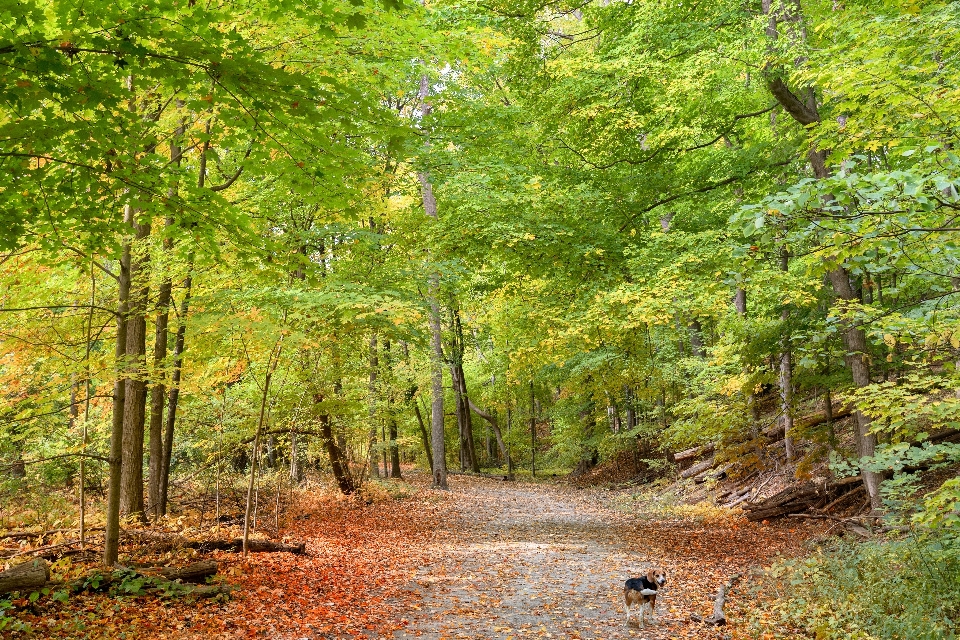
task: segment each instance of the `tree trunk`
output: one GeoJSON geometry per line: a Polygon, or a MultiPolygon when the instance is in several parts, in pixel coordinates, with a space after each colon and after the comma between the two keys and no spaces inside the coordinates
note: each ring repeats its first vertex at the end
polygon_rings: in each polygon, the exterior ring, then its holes
{"type": "Polygon", "coordinates": [[[457,346],[455,354],[455,364],[457,371],[457,380],[459,384],[459,394],[462,405],[464,434],[466,445],[467,461],[471,470],[478,473],[480,472],[473,434],[472,416],[469,406],[469,396],[463,366],[463,360],[465,348],[464,336],[458,306],[452,303],[455,335],[457,346]]]}
{"type": "MultiPolygon", "coordinates": [[[[431,434],[434,464],[433,469],[433,487],[448,489],[444,428],[444,405],[442,381],[443,375],[442,327],[439,300],[440,273],[433,269],[428,280],[428,299],[430,307],[431,353],[431,392],[432,396],[431,427],[431,434]]],[[[418,172],[418,179],[421,185],[422,204],[426,215],[436,221],[438,217],[437,203],[433,191],[429,176],[426,171],[418,172]]],[[[432,108],[428,100],[430,86],[428,76],[422,76],[418,94],[421,105],[421,113],[425,118],[430,115],[432,108]]]]}
{"type": "MultiPolygon", "coordinates": [[[[126,351],[127,316],[130,288],[130,238],[124,238],[119,265],[117,329],[115,344],[116,377],[114,386],[109,461],[109,485],[105,517],[106,521],[103,562],[107,567],[117,563],[119,546],[120,494],[122,467],[122,451],[126,381],[124,376],[125,366],[124,362],[126,351]]],[[[124,210],[124,220],[132,216],[131,206],[127,205],[124,210]]]]}
{"type": "MultiPolygon", "coordinates": [[[[159,287],[157,304],[158,310],[156,323],[153,361],[154,369],[154,379],[151,390],[149,433],[150,443],[148,495],[151,518],[155,520],[161,516],[161,479],[163,463],[163,421],[166,395],[165,374],[165,363],[168,347],[169,306],[171,298],[172,284],[170,278],[166,277],[159,287]]],[[[168,219],[168,225],[172,224],[172,220],[168,219]]]]}
{"type": "Polygon", "coordinates": [[[531,401],[530,410],[530,423],[531,445],[531,471],[532,477],[536,478],[536,467],[535,463],[536,451],[536,427],[535,404],[534,385],[532,379],[530,382],[530,397],[531,401]]]}
{"type": "Polygon", "coordinates": [[[250,475],[247,491],[242,543],[242,552],[245,557],[249,550],[249,542],[250,522],[257,466],[257,453],[264,424],[267,402],[271,380],[280,356],[281,344],[279,340],[271,351],[268,360],[261,400],[258,422],[253,444],[253,450],[250,475]]]}
{"type": "Polygon", "coordinates": [[[162,460],[159,480],[160,514],[164,516],[167,512],[169,479],[171,466],[172,450],[182,373],[185,343],[186,322],[188,317],[192,286],[192,273],[194,260],[192,252],[188,259],[188,274],[184,283],[185,291],[180,313],[180,321],[176,335],[172,363],[172,369],[170,388],[168,396],[166,419],[164,428],[162,460]]]}
{"type": "Polygon", "coordinates": [[[127,223],[135,232],[135,239],[130,252],[130,293],[128,311],[125,354],[127,371],[125,396],[124,400],[121,483],[121,514],[142,517],[144,512],[143,489],[143,464],[147,374],[145,363],[146,312],[149,295],[149,253],[144,241],[150,236],[150,223],[139,224],[135,218],[137,211],[131,208],[128,212],[127,223]]]}
{"type": "Polygon", "coordinates": [[[39,590],[50,579],[49,564],[43,559],[35,559],[0,572],[0,595],[15,591],[29,592],[39,590]]]}
{"type": "MultiPolygon", "coordinates": [[[[345,495],[351,495],[356,489],[347,461],[332,432],[332,422],[329,413],[322,413],[319,418],[321,437],[329,459],[334,477],[341,492],[345,495]]],[[[317,393],[314,397],[315,403],[320,403],[324,398],[317,393]]]]}
{"type": "MultiPolygon", "coordinates": [[[[795,458],[793,434],[793,395],[792,362],[788,324],[790,317],[790,310],[785,305],[781,313],[784,334],[781,340],[781,349],[779,368],[779,379],[781,402],[781,421],[783,426],[786,461],[791,463],[795,458]]],[[[789,268],[789,256],[786,246],[781,247],[780,264],[781,271],[787,272],[789,268]]]]}
{"type": "Polygon", "coordinates": [[[289,470],[290,481],[292,485],[298,485],[303,481],[300,463],[300,450],[297,432],[291,430],[290,437],[289,470]]]}
{"type": "Polygon", "coordinates": [[[418,425],[426,457],[432,474],[434,466],[433,457],[430,439],[418,401],[415,397],[412,401],[413,408],[418,422],[418,425]]]}
{"type": "Polygon", "coordinates": [[[508,469],[512,469],[512,462],[496,417],[492,412],[485,412],[477,407],[473,402],[468,399],[469,407],[476,414],[488,422],[494,434],[502,459],[507,462],[508,469]]]}
{"type": "MultiPolygon", "coordinates": [[[[164,455],[163,440],[164,412],[167,391],[166,386],[166,360],[168,349],[169,312],[172,294],[172,277],[167,271],[159,287],[157,301],[157,318],[155,328],[154,355],[154,379],[151,387],[149,433],[150,441],[148,496],[151,517],[155,520],[162,516],[161,505],[162,501],[161,481],[164,455]]],[[[183,154],[181,142],[186,126],[185,120],[181,120],[170,142],[170,160],[173,165],[180,167],[183,154]]],[[[168,191],[168,196],[172,201],[177,197],[178,189],[176,182],[168,191]]],[[[167,216],[164,228],[169,231],[176,224],[173,216],[167,216]]],[[[165,238],[163,242],[164,251],[170,252],[174,245],[170,238],[165,238]]],[[[178,107],[183,107],[183,100],[177,100],[178,107]]]]}
{"type": "MultiPolygon", "coordinates": [[[[384,450],[384,475],[393,478],[402,478],[400,466],[399,446],[397,442],[398,436],[398,428],[396,420],[396,408],[393,393],[389,391],[385,395],[385,400],[387,404],[386,421],[385,425],[387,432],[384,439],[389,451],[389,473],[387,459],[388,451],[384,450]]],[[[391,343],[390,339],[385,339],[383,350],[384,365],[391,383],[395,382],[396,377],[393,373],[391,343]]]]}
{"type": "Polygon", "coordinates": [[[380,477],[378,460],[376,452],[377,435],[375,422],[377,414],[376,404],[377,400],[377,390],[376,386],[379,363],[377,352],[377,336],[374,332],[370,338],[369,344],[368,401],[368,454],[369,474],[372,479],[380,477]]]}
{"type": "MultiPolygon", "coordinates": [[[[813,89],[805,91],[805,101],[798,98],[778,76],[770,75],[767,87],[784,109],[799,123],[804,126],[815,125],[820,119],[813,89]]],[[[867,352],[866,334],[855,324],[843,323],[842,336],[847,353],[845,360],[850,369],[854,384],[858,388],[871,384],[867,352]]],[[[859,457],[872,456],[876,446],[876,436],[869,433],[871,419],[858,410],[856,414],[857,426],[857,448],[859,457]]],[[[849,303],[857,298],[850,281],[849,274],[842,265],[827,274],[838,299],[849,303]]],[[[873,509],[878,510],[882,505],[879,489],[881,476],[861,466],[861,475],[873,509]]],[[[811,146],[807,157],[816,178],[821,179],[829,177],[830,173],[825,164],[827,153],[811,146]]],[[[772,9],[772,0],[762,0],[763,10],[769,17],[767,33],[772,40],[778,37],[777,15],[772,9]]],[[[797,4],[798,20],[800,11],[797,4]]]]}

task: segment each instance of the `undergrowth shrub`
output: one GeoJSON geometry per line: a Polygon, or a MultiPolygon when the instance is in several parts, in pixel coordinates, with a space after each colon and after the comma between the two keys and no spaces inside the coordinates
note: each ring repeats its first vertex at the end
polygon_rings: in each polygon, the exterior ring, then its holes
{"type": "Polygon", "coordinates": [[[955,533],[943,533],[925,538],[909,537],[900,540],[859,542],[839,541],[803,559],[784,561],[774,566],[760,585],[762,606],[752,614],[751,629],[755,637],[795,637],[802,634],[822,640],[841,639],[880,639],[947,640],[957,638],[956,626],[960,616],[960,537],[955,533]]]}

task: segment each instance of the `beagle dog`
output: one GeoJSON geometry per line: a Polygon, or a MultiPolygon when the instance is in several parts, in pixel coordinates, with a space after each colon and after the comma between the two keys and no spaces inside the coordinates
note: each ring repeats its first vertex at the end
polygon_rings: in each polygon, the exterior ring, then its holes
{"type": "Polygon", "coordinates": [[[641,628],[645,627],[645,618],[649,615],[651,622],[656,623],[655,613],[657,592],[666,582],[666,572],[661,568],[650,568],[645,575],[639,578],[631,578],[626,581],[624,587],[624,597],[626,608],[626,624],[629,625],[632,606],[640,604],[638,621],[641,628]]]}

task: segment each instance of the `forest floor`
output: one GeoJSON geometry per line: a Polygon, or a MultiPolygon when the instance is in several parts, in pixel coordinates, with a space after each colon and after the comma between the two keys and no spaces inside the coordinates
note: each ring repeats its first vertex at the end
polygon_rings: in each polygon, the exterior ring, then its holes
{"type": "Polygon", "coordinates": [[[693,622],[689,614],[711,615],[715,591],[734,574],[747,574],[750,568],[768,566],[778,554],[796,555],[804,541],[817,534],[816,526],[795,521],[768,524],[746,522],[742,517],[710,507],[661,507],[629,493],[601,489],[579,490],[565,485],[509,483],[495,480],[450,476],[453,513],[446,526],[456,534],[427,551],[427,562],[417,571],[416,588],[423,601],[409,614],[410,624],[394,638],[456,639],[591,638],[701,638],[746,637],[741,610],[749,600],[749,575],[733,591],[726,607],[731,626],[716,628],[693,622]],[[649,566],[663,566],[669,579],[657,602],[660,624],[642,629],[625,625],[621,585],[626,578],[639,575],[649,566]]]}
{"type": "MultiPolygon", "coordinates": [[[[744,608],[751,602],[749,576],[734,588],[726,609],[731,625],[715,629],[691,621],[690,614],[710,615],[713,593],[734,574],[747,574],[750,568],[768,566],[778,554],[797,555],[805,541],[818,533],[817,524],[788,520],[772,523],[748,523],[739,515],[707,505],[685,505],[665,491],[578,489],[563,483],[509,482],[452,474],[449,493],[429,489],[430,475],[410,472],[405,483],[372,484],[360,497],[345,498],[331,491],[305,490],[299,494],[277,540],[306,543],[306,555],[255,552],[248,559],[227,551],[205,555],[219,560],[221,578],[238,588],[228,600],[163,598],[148,594],[111,595],[94,593],[74,595],[62,604],[50,596],[9,601],[6,615],[30,627],[19,631],[0,625],[0,638],[273,638],[286,640],[422,638],[428,640],[558,638],[581,639],[643,638],[647,639],[747,637],[744,608]],[[659,625],[642,630],[625,626],[621,584],[653,564],[666,568],[668,581],[658,601],[659,625]]],[[[54,566],[58,579],[81,573],[96,557],[82,563],[76,555],[54,566]]],[[[155,563],[181,565],[199,558],[196,552],[185,551],[154,558],[155,563]]],[[[126,562],[151,560],[132,548],[126,562]]],[[[217,530],[205,535],[227,537],[240,532],[217,530]]]]}

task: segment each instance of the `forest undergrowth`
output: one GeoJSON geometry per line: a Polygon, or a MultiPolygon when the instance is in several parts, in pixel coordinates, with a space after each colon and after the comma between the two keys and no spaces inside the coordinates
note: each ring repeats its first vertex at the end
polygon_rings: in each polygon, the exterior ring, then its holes
{"type": "MultiPolygon", "coordinates": [[[[282,516],[279,540],[305,542],[305,553],[252,553],[245,559],[238,553],[219,551],[208,553],[186,549],[151,554],[151,545],[123,545],[121,563],[138,567],[167,564],[180,565],[203,558],[215,558],[220,568],[216,579],[230,585],[234,592],[211,599],[181,595],[161,598],[135,583],[123,583],[105,593],[84,593],[59,596],[55,586],[46,594],[34,592],[0,600],[0,637],[31,638],[210,638],[264,637],[270,638],[386,636],[405,625],[410,596],[408,584],[411,572],[423,563],[426,550],[443,531],[438,525],[446,508],[446,495],[396,481],[373,486],[355,496],[347,497],[313,484],[297,491],[282,516]]],[[[207,517],[207,526],[199,528],[199,511],[192,511],[149,531],[184,534],[192,538],[229,538],[242,533],[236,522],[220,524],[207,517]]],[[[88,557],[69,555],[53,564],[52,579],[64,580],[96,569],[96,553],[88,557]]]]}

